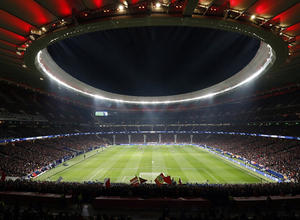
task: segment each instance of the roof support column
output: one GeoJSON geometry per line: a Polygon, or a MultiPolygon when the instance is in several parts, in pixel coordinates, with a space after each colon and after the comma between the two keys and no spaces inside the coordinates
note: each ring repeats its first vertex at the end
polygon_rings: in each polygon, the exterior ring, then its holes
{"type": "Polygon", "coordinates": [[[197,5],[199,0],[186,0],[184,4],[183,11],[182,15],[186,17],[191,17],[197,5]]]}

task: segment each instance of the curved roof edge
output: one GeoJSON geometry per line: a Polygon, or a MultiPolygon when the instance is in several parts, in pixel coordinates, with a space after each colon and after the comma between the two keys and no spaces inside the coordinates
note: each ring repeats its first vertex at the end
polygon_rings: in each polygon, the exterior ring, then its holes
{"type": "Polygon", "coordinates": [[[37,74],[41,74],[41,72],[61,84],[72,90],[92,97],[111,101],[136,104],[165,104],[197,100],[202,99],[223,93],[242,85],[271,69],[276,68],[284,62],[288,56],[288,48],[285,42],[279,37],[268,30],[252,24],[244,23],[234,20],[225,20],[217,18],[210,18],[206,16],[180,17],[173,17],[169,15],[154,15],[142,17],[125,16],[119,17],[112,17],[75,26],[75,25],[65,27],[54,31],[42,36],[29,47],[24,55],[24,60],[29,68],[37,74]],[[52,59],[47,53],[45,48],[51,44],[70,37],[90,32],[119,28],[134,27],[139,27],[141,26],[180,26],[201,27],[217,29],[234,32],[250,36],[261,40],[261,46],[253,60],[241,71],[228,79],[220,83],[205,89],[185,94],[170,96],[146,97],[120,95],[106,92],[87,85],[75,79],[68,74],[64,72],[54,63],[52,59]],[[255,70],[254,72],[249,70],[255,70]]]}

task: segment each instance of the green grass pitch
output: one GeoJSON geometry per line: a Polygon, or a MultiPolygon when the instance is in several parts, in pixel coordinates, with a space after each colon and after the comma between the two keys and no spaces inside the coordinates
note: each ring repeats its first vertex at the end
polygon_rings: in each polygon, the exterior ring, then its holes
{"type": "Polygon", "coordinates": [[[63,176],[63,181],[76,182],[93,181],[97,180],[103,182],[104,178],[110,178],[112,183],[130,183],[130,180],[136,175],[148,180],[148,183],[154,183],[154,179],[161,173],[169,175],[177,181],[180,177],[183,183],[204,183],[206,182],[220,184],[252,183],[271,182],[271,180],[245,168],[240,166],[200,148],[192,145],[116,145],[103,150],[99,149],[86,153],[86,157],[81,155],[67,162],[68,166],[60,165],[38,177],[34,180],[49,180],[54,181],[63,176]]]}

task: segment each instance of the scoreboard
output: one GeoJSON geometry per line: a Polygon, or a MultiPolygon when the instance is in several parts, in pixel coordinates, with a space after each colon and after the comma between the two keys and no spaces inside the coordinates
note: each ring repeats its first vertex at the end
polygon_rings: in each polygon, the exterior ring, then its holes
{"type": "Polygon", "coordinates": [[[95,111],[95,116],[101,116],[99,117],[108,116],[109,115],[107,111],[95,111]]]}

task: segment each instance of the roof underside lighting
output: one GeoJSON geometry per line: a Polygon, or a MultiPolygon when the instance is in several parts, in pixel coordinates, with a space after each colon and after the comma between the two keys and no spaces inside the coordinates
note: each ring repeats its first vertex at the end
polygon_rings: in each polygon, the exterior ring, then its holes
{"type": "Polygon", "coordinates": [[[24,53],[25,52],[17,51],[16,50],[16,54],[20,56],[22,56],[24,53]]]}
{"type": "Polygon", "coordinates": [[[34,41],[35,40],[36,40],[35,36],[31,34],[30,36],[29,34],[29,38],[34,41]]]}
{"type": "Polygon", "coordinates": [[[275,61],[276,57],[270,45],[262,42],[261,47],[257,53],[256,57],[242,70],[230,78],[214,86],[198,91],[192,93],[175,96],[147,97],[126,96],[109,93],[95,88],[81,82],[75,79],[58,67],[56,63],[51,58],[46,49],[39,51],[35,59],[36,66],[42,73],[64,87],[81,94],[98,99],[122,103],[154,105],[159,104],[168,104],[186,102],[199,100],[209,98],[229,91],[241,86],[246,83],[252,80],[269,69],[275,61]]]}

